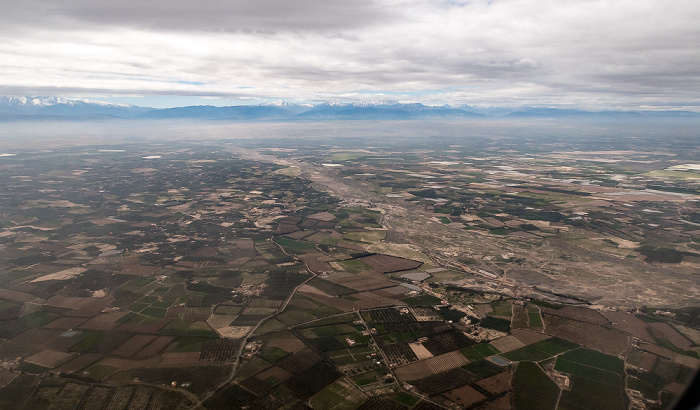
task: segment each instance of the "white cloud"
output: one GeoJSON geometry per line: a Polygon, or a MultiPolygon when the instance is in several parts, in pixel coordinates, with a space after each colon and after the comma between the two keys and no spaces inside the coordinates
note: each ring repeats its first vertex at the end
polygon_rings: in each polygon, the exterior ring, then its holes
{"type": "Polygon", "coordinates": [[[599,0],[504,0],[459,2],[437,1],[283,1],[229,1],[185,2],[180,0],[140,2],[40,1],[15,2],[0,19],[0,93],[40,94],[44,91],[76,95],[159,94],[310,100],[366,97],[368,93],[392,99],[408,99],[439,103],[574,105],[589,108],[655,106],[685,106],[700,103],[700,53],[696,53],[700,38],[700,3],[686,0],[663,2],[648,0],[610,2],[599,0]]]}

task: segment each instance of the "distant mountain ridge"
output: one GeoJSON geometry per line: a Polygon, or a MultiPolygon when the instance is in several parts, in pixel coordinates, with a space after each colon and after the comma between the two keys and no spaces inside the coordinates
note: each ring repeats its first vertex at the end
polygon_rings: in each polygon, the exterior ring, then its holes
{"type": "Polygon", "coordinates": [[[17,116],[23,117],[32,116],[52,117],[67,116],[83,117],[96,116],[122,118],[133,118],[153,109],[150,108],[140,107],[124,104],[117,104],[94,100],[82,99],[68,99],[60,97],[0,97],[0,117],[17,116]]]}
{"type": "Polygon", "coordinates": [[[0,120],[36,120],[57,119],[74,120],[107,119],[179,119],[220,120],[369,120],[402,120],[436,118],[598,118],[700,118],[700,113],[685,111],[601,111],[597,112],[569,109],[526,107],[490,107],[463,105],[456,106],[444,105],[425,105],[420,103],[372,102],[339,103],[330,101],[314,105],[290,103],[282,100],[258,105],[245,105],[221,107],[213,106],[190,106],[160,109],[84,99],[68,99],[60,97],[0,97],[0,120]]]}

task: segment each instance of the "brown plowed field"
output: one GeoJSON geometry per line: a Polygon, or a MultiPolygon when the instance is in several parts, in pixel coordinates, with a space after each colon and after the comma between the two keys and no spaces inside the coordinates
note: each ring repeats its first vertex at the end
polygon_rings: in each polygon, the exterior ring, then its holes
{"type": "Polygon", "coordinates": [[[565,318],[584,322],[599,325],[606,325],[610,324],[609,320],[595,310],[573,306],[566,306],[558,310],[541,307],[542,311],[552,315],[563,317],[565,318]]]}
{"type": "Polygon", "coordinates": [[[564,339],[569,340],[598,351],[614,356],[618,356],[628,348],[630,340],[629,336],[617,331],[590,324],[545,314],[544,319],[547,333],[564,339]]]}
{"type": "Polygon", "coordinates": [[[486,399],[486,396],[479,392],[469,385],[464,386],[444,393],[445,397],[463,407],[468,407],[475,403],[486,399]]]}
{"type": "Polygon", "coordinates": [[[159,336],[154,340],[139,351],[135,356],[137,358],[144,358],[157,355],[162,350],[175,340],[175,337],[171,336],[159,336]]]}
{"type": "Polygon", "coordinates": [[[135,335],[111,352],[111,355],[119,356],[128,358],[136,354],[140,350],[146,346],[153,341],[157,337],[150,335],[135,335]]]}
{"type": "Polygon", "coordinates": [[[643,340],[651,342],[655,342],[651,334],[649,333],[647,324],[635,316],[627,312],[619,311],[605,311],[601,313],[611,322],[613,327],[643,340]]]}
{"type": "Polygon", "coordinates": [[[506,371],[489,377],[476,382],[477,385],[483,388],[489,392],[495,395],[499,394],[506,391],[510,390],[511,384],[512,372],[506,371]]]}
{"type": "Polygon", "coordinates": [[[656,322],[649,324],[652,329],[651,331],[653,335],[659,338],[666,338],[673,344],[677,347],[683,350],[690,350],[692,346],[692,343],[667,323],[656,322]]]}

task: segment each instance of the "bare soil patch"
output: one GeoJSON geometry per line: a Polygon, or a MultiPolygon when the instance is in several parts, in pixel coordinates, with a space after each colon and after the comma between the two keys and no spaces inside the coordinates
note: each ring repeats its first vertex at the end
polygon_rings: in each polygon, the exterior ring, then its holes
{"type": "Polygon", "coordinates": [[[544,318],[547,333],[567,340],[574,341],[579,344],[604,353],[615,356],[618,356],[629,347],[630,337],[617,331],[586,323],[571,320],[545,314],[544,318]]]}
{"type": "Polygon", "coordinates": [[[154,356],[158,354],[176,339],[174,336],[159,336],[139,351],[135,356],[137,358],[144,358],[154,356]]]}
{"type": "Polygon", "coordinates": [[[268,341],[267,345],[280,348],[281,349],[291,353],[295,353],[302,350],[306,347],[304,343],[300,340],[296,338],[279,338],[277,339],[272,339],[268,341]]]}
{"type": "Polygon", "coordinates": [[[686,351],[691,349],[692,343],[681,334],[668,324],[660,322],[656,322],[650,324],[652,334],[658,338],[664,338],[669,340],[672,344],[681,349],[686,351]]]}
{"type": "Polygon", "coordinates": [[[137,264],[132,264],[130,265],[122,265],[122,274],[132,275],[137,276],[148,276],[153,275],[157,271],[162,268],[158,266],[145,265],[137,264]]]}
{"type": "Polygon", "coordinates": [[[162,354],[162,359],[161,364],[166,365],[197,364],[199,356],[199,352],[168,352],[162,354]]]}
{"type": "Polygon", "coordinates": [[[515,337],[511,335],[496,339],[489,343],[501,352],[504,353],[526,346],[527,345],[515,337]]]}
{"type": "Polygon", "coordinates": [[[80,328],[86,329],[97,330],[107,330],[115,328],[120,324],[115,322],[127,314],[127,312],[115,311],[111,312],[102,313],[89,320],[81,325],[80,324],[80,328]]]}
{"type": "Polygon", "coordinates": [[[613,328],[617,329],[630,334],[645,341],[654,342],[654,339],[648,329],[648,324],[630,313],[621,311],[603,311],[602,314],[610,321],[613,328]]]}
{"type": "Polygon", "coordinates": [[[12,342],[20,344],[31,344],[43,346],[47,346],[64,332],[62,330],[35,328],[24,332],[11,339],[12,342]]]}
{"type": "Polygon", "coordinates": [[[104,355],[95,353],[83,353],[71,360],[64,363],[57,368],[60,372],[70,373],[79,371],[98,361],[99,360],[104,357],[104,355]]]}
{"type": "Polygon", "coordinates": [[[591,309],[573,306],[566,306],[558,310],[546,308],[541,308],[543,312],[547,312],[548,314],[589,323],[599,325],[609,325],[611,322],[596,311],[591,309]]]}
{"type": "Polygon", "coordinates": [[[475,408],[478,410],[511,410],[512,406],[511,405],[511,395],[510,393],[497,399],[483,404],[475,408]]]}
{"type": "Polygon", "coordinates": [[[465,386],[455,389],[449,391],[443,394],[445,397],[463,407],[466,407],[483,400],[487,397],[469,385],[465,385],[465,386]]]}
{"type": "Polygon", "coordinates": [[[73,309],[77,309],[87,305],[94,301],[94,298],[84,297],[69,297],[57,295],[50,298],[46,301],[46,305],[66,308],[73,309]]]}
{"type": "Polygon", "coordinates": [[[426,360],[431,368],[437,373],[452,369],[466,364],[469,362],[457,351],[453,351],[437,356],[431,358],[426,360]]]}
{"type": "Polygon", "coordinates": [[[124,357],[128,358],[136,354],[140,350],[153,341],[157,337],[150,335],[135,335],[111,352],[112,355],[124,357]]]}
{"type": "Polygon", "coordinates": [[[548,335],[536,332],[526,330],[518,329],[511,329],[511,333],[515,338],[519,340],[526,345],[527,345],[544,340],[550,338],[548,335]]]}
{"type": "Polygon", "coordinates": [[[419,360],[425,359],[433,357],[432,353],[431,353],[419,342],[412,342],[414,343],[409,343],[409,346],[419,360]]]}
{"type": "Polygon", "coordinates": [[[511,384],[512,372],[506,371],[496,375],[486,378],[476,382],[477,385],[483,388],[489,392],[495,395],[499,394],[506,391],[510,390],[511,384]]]}
{"type": "Polygon", "coordinates": [[[420,361],[396,368],[394,372],[399,380],[403,381],[407,381],[420,379],[434,374],[434,371],[426,361],[420,361]]]}
{"type": "Polygon", "coordinates": [[[26,361],[46,367],[50,368],[54,368],[67,361],[74,357],[74,354],[57,351],[55,350],[48,349],[43,351],[26,358],[26,361]]]}
{"type": "Polygon", "coordinates": [[[74,317],[61,317],[45,325],[44,324],[44,328],[51,329],[67,330],[79,327],[82,323],[86,322],[86,318],[74,317]]]}

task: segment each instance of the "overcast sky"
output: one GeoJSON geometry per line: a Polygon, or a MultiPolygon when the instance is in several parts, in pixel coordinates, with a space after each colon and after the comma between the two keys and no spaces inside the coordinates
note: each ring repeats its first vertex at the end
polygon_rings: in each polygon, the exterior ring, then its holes
{"type": "Polygon", "coordinates": [[[233,105],[282,99],[289,101],[347,101],[390,100],[443,104],[565,106],[589,109],[688,109],[700,112],[700,0],[475,0],[471,1],[429,0],[118,0],[0,0],[0,95],[41,95],[119,100],[145,105],[182,105],[188,101],[208,101],[216,105],[233,105]]]}

